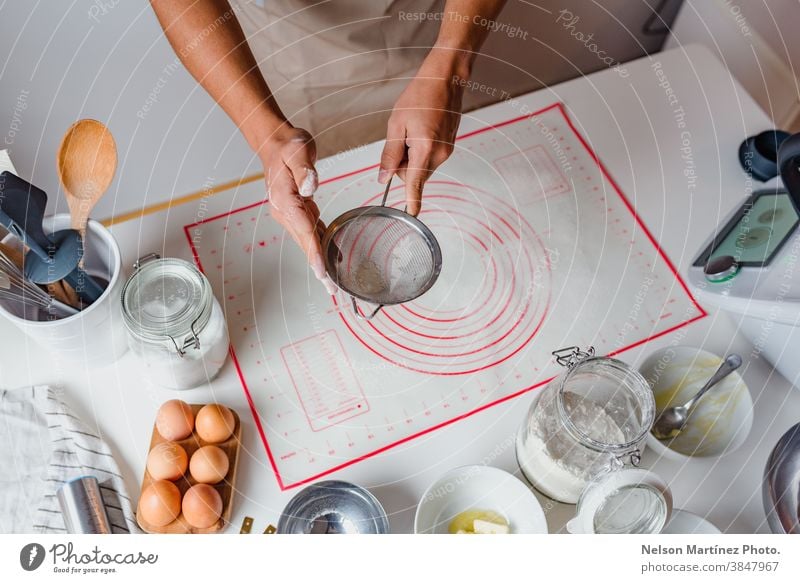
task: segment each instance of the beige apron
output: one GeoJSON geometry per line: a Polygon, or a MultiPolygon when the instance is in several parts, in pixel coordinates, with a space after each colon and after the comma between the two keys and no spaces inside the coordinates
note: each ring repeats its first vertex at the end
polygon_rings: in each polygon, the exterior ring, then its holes
{"type": "Polygon", "coordinates": [[[397,98],[414,74],[435,41],[440,22],[435,16],[442,11],[443,0],[330,0],[322,2],[311,0],[232,0],[232,4],[260,68],[284,113],[294,125],[304,128],[314,135],[320,158],[386,137],[386,123],[397,98]]]}

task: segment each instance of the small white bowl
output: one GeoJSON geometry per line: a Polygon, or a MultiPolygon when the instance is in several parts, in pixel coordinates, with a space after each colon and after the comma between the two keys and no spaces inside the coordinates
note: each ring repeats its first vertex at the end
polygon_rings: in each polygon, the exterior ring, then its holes
{"type": "Polygon", "coordinates": [[[669,520],[662,530],[660,534],[721,534],[720,530],[710,522],[699,516],[684,510],[678,509],[673,509],[671,516],[669,520]]]}
{"type": "Polygon", "coordinates": [[[504,517],[508,523],[512,534],[547,534],[547,522],[543,509],[528,486],[508,472],[490,466],[474,465],[457,468],[448,472],[431,485],[424,494],[417,508],[414,526],[414,533],[447,534],[449,524],[459,513],[473,509],[493,511],[504,517]]]}
{"type": "MultiPolygon", "coordinates": [[[[729,454],[738,449],[746,440],[753,425],[753,402],[747,386],[738,372],[733,372],[705,395],[698,403],[686,426],[676,438],[662,441],[648,433],[647,444],[657,454],[676,461],[684,461],[689,458],[717,457],[729,454]]],[[[714,373],[723,360],[719,356],[701,349],[685,346],[677,346],[659,350],[649,356],[639,369],[652,388],[656,403],[656,418],[665,407],[682,404],[690,399],[714,373]]]]}

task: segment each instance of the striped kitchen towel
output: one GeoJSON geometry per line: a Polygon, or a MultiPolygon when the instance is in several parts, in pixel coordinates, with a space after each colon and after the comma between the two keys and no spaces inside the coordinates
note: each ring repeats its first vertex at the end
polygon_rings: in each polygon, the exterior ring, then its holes
{"type": "Polygon", "coordinates": [[[68,480],[85,475],[93,475],[98,479],[113,533],[140,533],[135,521],[132,502],[127,493],[123,478],[108,446],[95,432],[84,424],[59,397],[60,390],[47,386],[35,386],[12,390],[0,390],[0,467],[4,469],[0,481],[0,533],[67,533],[56,495],[58,488],[68,480]]]}

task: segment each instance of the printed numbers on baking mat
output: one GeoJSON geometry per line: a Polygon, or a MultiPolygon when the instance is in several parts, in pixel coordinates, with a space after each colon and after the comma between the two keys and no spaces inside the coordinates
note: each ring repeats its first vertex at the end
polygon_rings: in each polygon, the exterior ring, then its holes
{"type": "MultiPolygon", "coordinates": [[[[426,185],[421,219],[432,229],[442,248],[443,266],[440,278],[430,291],[414,302],[386,308],[371,321],[358,320],[346,295],[329,296],[307,267],[304,255],[269,215],[269,204],[255,204],[184,227],[195,258],[223,303],[232,341],[234,361],[279,484],[284,489],[301,485],[542,385],[556,372],[549,352],[565,345],[594,345],[600,354],[620,352],[705,316],[666,256],[571,123],[562,106],[558,105],[459,137],[455,152],[426,185]]],[[[325,222],[356,206],[379,203],[382,192],[374,166],[324,181],[315,197],[325,222]]],[[[400,209],[404,204],[403,184],[398,181],[389,196],[389,204],[400,209]]]]}

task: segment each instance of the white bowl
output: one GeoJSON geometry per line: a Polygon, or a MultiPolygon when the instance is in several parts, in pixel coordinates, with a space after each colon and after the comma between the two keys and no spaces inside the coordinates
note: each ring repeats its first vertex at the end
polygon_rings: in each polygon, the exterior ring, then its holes
{"type": "Polygon", "coordinates": [[[661,531],[661,534],[721,534],[720,530],[710,522],[699,516],[684,510],[678,509],[674,509],[668,522],[661,531]]]}
{"type": "MultiPolygon", "coordinates": [[[[738,372],[733,372],[705,395],[698,403],[686,426],[676,438],[662,441],[649,434],[646,443],[656,454],[678,461],[684,461],[691,457],[716,457],[726,455],[738,449],[746,441],[753,424],[753,402],[747,386],[738,372]]],[[[656,418],[665,407],[682,404],[691,398],[714,373],[722,361],[721,357],[701,349],[685,346],[677,346],[659,350],[648,357],[639,370],[652,388],[656,402],[656,418]]]]}
{"type": "Polygon", "coordinates": [[[508,472],[490,466],[474,465],[454,469],[448,472],[431,485],[424,494],[417,508],[414,526],[414,533],[447,534],[449,524],[455,516],[464,511],[476,509],[496,512],[505,518],[509,525],[512,534],[547,534],[547,522],[543,509],[529,487],[508,472]]]}

